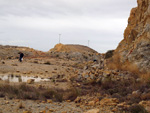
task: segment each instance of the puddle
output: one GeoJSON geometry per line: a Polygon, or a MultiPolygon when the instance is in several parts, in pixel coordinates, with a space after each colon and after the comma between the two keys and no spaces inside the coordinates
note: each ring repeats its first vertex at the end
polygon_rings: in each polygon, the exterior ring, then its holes
{"type": "Polygon", "coordinates": [[[15,82],[27,82],[28,79],[34,79],[35,82],[50,81],[50,79],[45,79],[38,77],[35,78],[35,77],[22,76],[12,75],[0,75],[0,79],[4,81],[15,82]]]}

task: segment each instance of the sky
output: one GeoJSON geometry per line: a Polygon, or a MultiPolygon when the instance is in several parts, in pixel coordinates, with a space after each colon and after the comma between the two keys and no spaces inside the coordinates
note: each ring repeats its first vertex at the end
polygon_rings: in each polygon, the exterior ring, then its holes
{"type": "Polygon", "coordinates": [[[78,44],[88,46],[97,51],[103,53],[109,50],[115,49],[123,38],[124,31],[127,26],[127,21],[130,14],[130,11],[132,8],[137,6],[137,0],[0,0],[0,45],[11,45],[24,46],[36,49],[36,50],[47,51],[52,48],[59,43],[59,36],[60,38],[60,43],[67,44],[78,44]]]}

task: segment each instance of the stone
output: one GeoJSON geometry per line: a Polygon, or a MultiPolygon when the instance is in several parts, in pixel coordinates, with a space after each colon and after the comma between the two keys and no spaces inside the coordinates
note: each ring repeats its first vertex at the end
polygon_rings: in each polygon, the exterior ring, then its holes
{"type": "Polygon", "coordinates": [[[150,106],[148,106],[146,107],[145,108],[148,113],[150,113],[150,106]]]}
{"type": "Polygon", "coordinates": [[[28,79],[27,82],[29,84],[33,84],[34,83],[34,79],[28,79]]]}
{"type": "Polygon", "coordinates": [[[150,17],[149,19],[150,13],[150,1],[148,0],[138,0],[138,6],[132,9],[130,13],[130,17],[128,19],[128,24],[124,32],[124,38],[119,44],[117,48],[114,53],[115,53],[114,57],[114,61],[116,57],[118,65],[122,66],[123,63],[124,68],[126,66],[132,70],[134,71],[134,70],[138,72],[138,70],[142,72],[150,72],[149,67],[150,69],[150,62],[149,64],[150,58],[150,57],[148,57],[150,53],[150,31],[150,17]],[[121,61],[122,63],[120,63],[121,61]]]}
{"type": "Polygon", "coordinates": [[[100,111],[100,110],[96,108],[97,109],[93,109],[86,111],[88,112],[83,112],[86,113],[99,113],[100,111]]]}
{"type": "Polygon", "coordinates": [[[146,101],[140,101],[139,104],[142,105],[146,104],[146,101]]]}
{"type": "Polygon", "coordinates": [[[81,98],[79,97],[78,97],[73,101],[76,103],[80,103],[81,102],[81,98]]]}
{"type": "Polygon", "coordinates": [[[30,111],[23,111],[23,113],[33,113],[30,111]]]}
{"type": "Polygon", "coordinates": [[[62,111],[64,112],[60,112],[63,113],[68,113],[66,111],[62,111]]]}
{"type": "Polygon", "coordinates": [[[54,110],[53,109],[49,109],[49,112],[54,112],[54,110]]]}
{"type": "Polygon", "coordinates": [[[123,103],[120,103],[116,106],[120,107],[124,107],[126,104],[126,102],[121,102],[123,103]]]}
{"type": "Polygon", "coordinates": [[[20,100],[18,99],[16,99],[15,102],[20,102],[20,100]]]}
{"type": "Polygon", "coordinates": [[[42,111],[38,112],[40,113],[46,113],[46,111],[44,110],[42,111]]]}
{"type": "Polygon", "coordinates": [[[119,101],[118,99],[114,98],[105,98],[100,101],[100,106],[116,106],[119,101]]]}
{"type": "Polygon", "coordinates": [[[117,108],[113,108],[112,111],[113,112],[117,112],[119,110],[117,108]]]}
{"type": "Polygon", "coordinates": [[[53,101],[48,99],[47,102],[48,103],[52,103],[53,101]]]}
{"type": "Polygon", "coordinates": [[[4,102],[7,104],[9,104],[9,101],[4,102]]]}
{"type": "Polygon", "coordinates": [[[88,104],[90,106],[95,106],[95,101],[89,101],[88,104]]]}
{"type": "Polygon", "coordinates": [[[42,101],[41,103],[46,103],[46,101],[42,101]]]}

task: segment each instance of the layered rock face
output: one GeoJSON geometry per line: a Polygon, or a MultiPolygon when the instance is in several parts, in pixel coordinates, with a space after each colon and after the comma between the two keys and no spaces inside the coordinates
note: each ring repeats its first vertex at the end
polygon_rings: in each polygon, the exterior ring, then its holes
{"type": "Polygon", "coordinates": [[[150,69],[150,0],[137,0],[138,7],[132,9],[130,15],[129,19],[128,20],[128,25],[124,32],[124,38],[119,44],[116,50],[115,49],[115,54],[118,54],[120,57],[120,61],[123,63],[127,62],[127,61],[136,65],[140,70],[141,71],[149,71],[150,73],[149,67],[150,69]]]}

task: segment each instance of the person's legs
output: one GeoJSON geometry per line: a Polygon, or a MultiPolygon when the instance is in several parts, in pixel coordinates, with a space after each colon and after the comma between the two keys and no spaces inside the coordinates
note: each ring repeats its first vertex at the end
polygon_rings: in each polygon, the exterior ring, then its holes
{"type": "Polygon", "coordinates": [[[22,62],[22,58],[20,56],[19,61],[22,62]]]}

